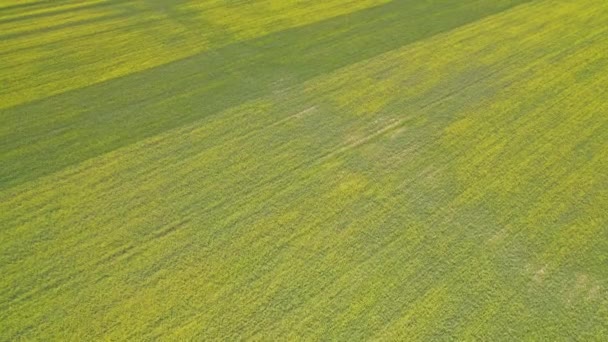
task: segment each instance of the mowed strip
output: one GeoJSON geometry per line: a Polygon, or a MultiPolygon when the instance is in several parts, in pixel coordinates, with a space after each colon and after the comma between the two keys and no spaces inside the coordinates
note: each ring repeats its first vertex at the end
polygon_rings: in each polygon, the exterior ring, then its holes
{"type": "Polygon", "coordinates": [[[608,66],[605,62],[608,5],[590,0],[573,3],[533,2],[457,29],[270,93],[158,135],[2,191],[0,201],[1,238],[0,327],[7,339],[98,338],[296,339],[515,339],[606,338],[607,275],[603,262],[606,248],[607,206],[608,129],[607,102],[608,66]]]}

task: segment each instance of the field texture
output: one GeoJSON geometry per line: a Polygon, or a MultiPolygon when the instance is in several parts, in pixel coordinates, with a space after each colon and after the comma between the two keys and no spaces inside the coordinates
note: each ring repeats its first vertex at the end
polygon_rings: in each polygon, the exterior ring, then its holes
{"type": "Polygon", "coordinates": [[[608,0],[260,0],[252,1],[218,0],[67,1],[5,0],[0,1],[0,340],[267,340],[487,340],[608,340],[608,0]]]}

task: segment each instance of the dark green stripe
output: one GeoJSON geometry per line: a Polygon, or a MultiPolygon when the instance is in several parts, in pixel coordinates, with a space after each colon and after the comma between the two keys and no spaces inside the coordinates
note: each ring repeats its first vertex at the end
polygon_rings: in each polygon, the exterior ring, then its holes
{"type": "Polygon", "coordinates": [[[149,70],[0,111],[0,118],[9,131],[0,138],[0,190],[14,186],[60,170],[68,166],[199,119],[291,85],[297,84],[340,68],[497,13],[530,0],[473,1],[444,1],[399,1],[309,25],[284,31],[197,55],[149,70]],[[74,113],[65,119],[58,120],[58,114],[74,113]],[[25,150],[9,156],[10,152],[21,148],[25,150]]]}

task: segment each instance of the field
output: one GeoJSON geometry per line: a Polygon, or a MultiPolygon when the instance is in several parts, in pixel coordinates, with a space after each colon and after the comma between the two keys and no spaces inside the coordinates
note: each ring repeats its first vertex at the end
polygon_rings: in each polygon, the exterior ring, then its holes
{"type": "Polygon", "coordinates": [[[210,0],[76,1],[2,0],[0,10],[0,341],[35,340],[253,340],[274,341],[315,340],[507,340],[608,340],[608,2],[601,0],[322,0],[210,0]]]}

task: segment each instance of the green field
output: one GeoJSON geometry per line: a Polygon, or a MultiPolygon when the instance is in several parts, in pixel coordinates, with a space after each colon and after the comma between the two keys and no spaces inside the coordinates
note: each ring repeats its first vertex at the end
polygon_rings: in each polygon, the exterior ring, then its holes
{"type": "Polygon", "coordinates": [[[1,0],[0,5],[0,341],[176,340],[349,341],[367,340],[608,341],[608,2],[604,0],[203,0],[53,0],[1,0]]]}

